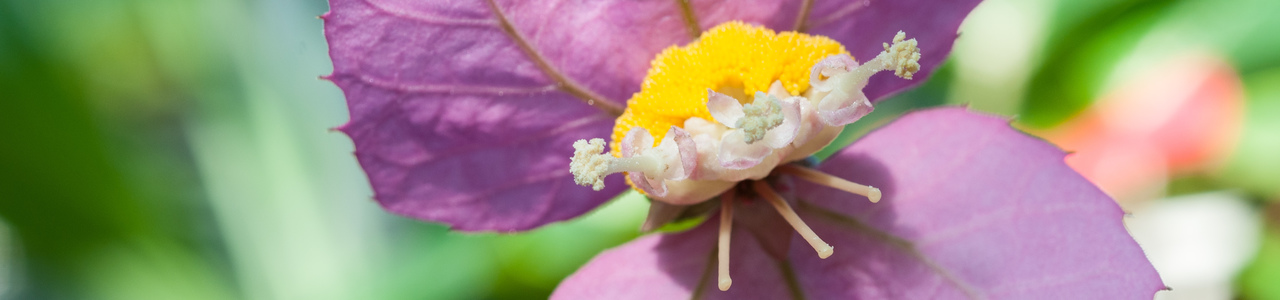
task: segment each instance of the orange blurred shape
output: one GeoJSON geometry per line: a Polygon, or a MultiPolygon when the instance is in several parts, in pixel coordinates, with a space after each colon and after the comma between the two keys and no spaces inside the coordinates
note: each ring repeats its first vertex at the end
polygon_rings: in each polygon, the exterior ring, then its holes
{"type": "Polygon", "coordinates": [[[1051,130],[1034,132],[1074,154],[1066,158],[1068,164],[1123,204],[1161,197],[1170,176],[1213,171],[1222,164],[1239,139],[1243,124],[1243,87],[1235,70],[1222,59],[1212,55],[1194,54],[1178,56],[1136,76],[1104,94],[1093,105],[1071,120],[1051,130]]]}

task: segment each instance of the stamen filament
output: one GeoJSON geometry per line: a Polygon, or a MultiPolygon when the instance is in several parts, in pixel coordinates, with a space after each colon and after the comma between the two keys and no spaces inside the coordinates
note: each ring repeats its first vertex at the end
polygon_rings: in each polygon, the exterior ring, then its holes
{"type": "Polygon", "coordinates": [[[867,197],[872,203],[876,203],[881,199],[882,195],[880,189],[871,186],[854,183],[835,176],[812,169],[791,164],[787,164],[778,167],[776,170],[785,173],[793,175],[811,182],[867,197]]]}
{"type": "Polygon", "coordinates": [[[826,243],[813,232],[786,202],[782,197],[773,190],[766,182],[757,180],[753,182],[753,186],[754,190],[766,199],[778,212],[815,250],[818,254],[820,258],[824,259],[832,255],[834,248],[826,243]]]}
{"type": "Polygon", "coordinates": [[[660,173],[658,167],[663,164],[656,158],[646,155],[631,157],[615,157],[609,156],[610,162],[607,170],[607,174],[623,172],[641,172],[647,175],[655,175],[660,173]]]}
{"type": "Polygon", "coordinates": [[[733,216],[732,201],[734,197],[732,189],[721,195],[721,215],[718,248],[718,286],[721,291],[727,291],[730,287],[732,283],[729,272],[729,251],[733,216]]]}
{"type": "Polygon", "coordinates": [[[843,76],[836,76],[840,81],[841,79],[840,86],[860,88],[867,83],[870,77],[875,74],[886,69],[885,62],[887,59],[887,55],[883,52],[872,59],[861,64],[856,67],[843,76]]]}

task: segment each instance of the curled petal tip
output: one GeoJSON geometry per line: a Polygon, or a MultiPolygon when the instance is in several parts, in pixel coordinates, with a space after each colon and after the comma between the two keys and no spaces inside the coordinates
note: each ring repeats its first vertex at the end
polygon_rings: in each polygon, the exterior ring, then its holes
{"type": "MultiPolygon", "coordinates": [[[[627,172],[628,176],[635,188],[639,189],[649,196],[652,197],[665,197],[667,193],[667,186],[665,180],[661,179],[654,180],[648,178],[641,172],[627,172]]],[[[663,224],[654,224],[659,227],[663,224]]]]}
{"type": "Polygon", "coordinates": [[[716,92],[712,90],[708,89],[707,109],[715,121],[732,128],[737,124],[738,120],[744,117],[743,105],[734,98],[730,96],[716,92]]]}
{"type": "Polygon", "coordinates": [[[834,84],[829,81],[830,77],[840,73],[848,72],[859,64],[848,54],[836,54],[825,58],[821,60],[812,67],[810,73],[810,85],[817,91],[825,92],[834,89],[834,84]]]}
{"type": "Polygon", "coordinates": [[[689,133],[680,127],[671,126],[666,137],[661,143],[660,147],[665,147],[668,152],[673,153],[678,153],[678,163],[671,164],[674,168],[669,169],[671,174],[667,175],[668,179],[680,180],[690,177],[697,166],[698,161],[696,144],[689,133]]]}

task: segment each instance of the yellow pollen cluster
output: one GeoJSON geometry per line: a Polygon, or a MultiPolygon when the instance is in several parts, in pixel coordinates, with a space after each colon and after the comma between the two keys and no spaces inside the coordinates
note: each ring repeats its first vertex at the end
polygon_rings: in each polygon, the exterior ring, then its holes
{"type": "Polygon", "coordinates": [[[742,102],[751,103],[749,97],[757,91],[767,92],[773,81],[779,81],[791,95],[800,95],[809,88],[810,69],[818,61],[828,56],[846,52],[843,46],[829,38],[793,32],[776,33],[769,29],[734,21],[719,25],[702,34],[700,39],[684,47],[673,46],[664,50],[654,59],[642,85],[642,89],[628,100],[626,110],[616,121],[611,143],[613,155],[620,155],[618,144],[633,126],[640,126],[648,130],[659,143],[671,126],[683,127],[685,119],[696,117],[714,121],[706,106],[708,89],[733,96],[742,102]]]}

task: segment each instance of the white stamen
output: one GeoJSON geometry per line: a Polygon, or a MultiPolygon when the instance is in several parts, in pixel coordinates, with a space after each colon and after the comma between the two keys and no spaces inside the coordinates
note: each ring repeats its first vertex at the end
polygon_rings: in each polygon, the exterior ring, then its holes
{"type": "Polygon", "coordinates": [[[916,39],[905,40],[905,32],[899,31],[892,40],[894,44],[883,43],[884,51],[880,52],[875,58],[856,67],[845,75],[834,75],[839,78],[839,85],[847,88],[852,87],[859,90],[866,85],[868,79],[876,73],[886,70],[894,70],[894,74],[905,79],[912,79],[913,74],[919,70],[920,66],[918,62],[921,57],[916,39]]]}
{"type": "Polygon", "coordinates": [[[744,116],[743,110],[743,106],[736,98],[708,89],[708,96],[707,107],[712,117],[718,122],[726,126],[732,126],[738,122],[738,120],[744,116]]]}
{"type": "MultiPolygon", "coordinates": [[[[912,79],[915,72],[919,71],[920,50],[915,39],[905,40],[905,32],[899,31],[892,40],[893,44],[883,43],[884,50],[871,60],[859,64],[846,54],[832,55],[818,62],[811,68],[810,78],[813,91],[810,96],[811,106],[816,109],[820,121],[826,126],[842,126],[856,121],[871,112],[873,108],[870,101],[862,91],[871,76],[884,70],[893,70],[895,75],[907,79],[912,79]]],[[[802,137],[809,137],[814,130],[808,127],[802,137]]]]}
{"type": "Polygon", "coordinates": [[[721,195],[721,218],[718,245],[718,286],[721,291],[726,291],[730,288],[732,281],[729,272],[729,252],[733,215],[732,202],[734,195],[732,191],[728,191],[721,195]]]}
{"type": "Polygon", "coordinates": [[[882,197],[881,191],[877,188],[848,181],[841,178],[812,169],[789,164],[778,166],[777,171],[793,175],[814,183],[845,191],[851,193],[866,196],[873,203],[877,203],[882,197]]]}
{"type": "Polygon", "coordinates": [[[745,137],[745,143],[751,144],[764,138],[767,131],[776,127],[782,124],[784,120],[781,105],[777,98],[758,91],[756,92],[754,102],[743,106],[743,117],[738,119],[734,127],[743,130],[745,137]]]}
{"type": "Polygon", "coordinates": [[[828,258],[833,252],[834,248],[826,243],[813,232],[786,202],[782,197],[775,192],[765,181],[754,181],[753,186],[754,190],[766,199],[778,212],[815,250],[822,259],[828,258]]]}
{"type": "Polygon", "coordinates": [[[599,138],[588,140],[578,140],[572,145],[575,149],[574,155],[571,159],[570,170],[573,175],[576,183],[583,186],[591,186],[593,190],[599,191],[604,188],[603,178],[607,175],[620,172],[641,172],[647,175],[655,175],[662,171],[662,164],[657,158],[645,155],[619,158],[604,152],[604,140],[599,138]]]}

